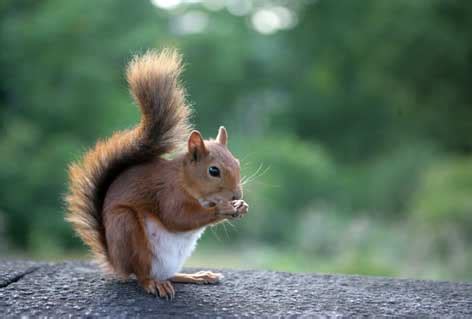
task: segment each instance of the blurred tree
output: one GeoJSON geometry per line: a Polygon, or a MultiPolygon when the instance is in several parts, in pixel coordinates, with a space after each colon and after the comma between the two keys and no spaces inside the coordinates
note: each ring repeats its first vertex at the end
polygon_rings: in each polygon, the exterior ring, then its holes
{"type": "MultiPolygon", "coordinates": [[[[428,222],[428,229],[439,229],[447,220],[448,228],[459,231],[458,257],[470,241],[468,186],[464,181],[472,150],[472,97],[470,89],[472,69],[472,3],[458,0],[378,1],[245,1],[249,6],[239,6],[237,1],[225,2],[218,6],[207,1],[182,1],[176,8],[159,9],[159,1],[57,1],[5,0],[0,2],[0,162],[0,209],[7,239],[16,249],[58,251],[81,246],[63,220],[62,196],[66,190],[66,166],[97,140],[135,124],[139,115],[128,96],[123,69],[132,55],[150,48],[176,46],[184,53],[186,64],[184,81],[195,110],[194,122],[206,137],[215,136],[218,125],[223,124],[230,128],[230,144],[246,164],[244,174],[253,174],[261,164],[270,169],[247,186],[247,195],[255,212],[251,219],[244,220],[237,238],[293,247],[304,238],[317,238],[303,233],[323,228],[323,249],[303,249],[313,254],[334,245],[339,232],[351,229],[347,224],[368,216],[389,223],[411,220],[413,232],[417,225],[428,222]],[[328,220],[328,228],[314,224],[328,220]],[[321,210],[330,217],[320,217],[321,210]]],[[[371,241],[382,242],[383,231],[367,229],[350,257],[355,262],[336,269],[387,269],[373,260],[362,262],[373,254],[363,252],[371,241]]],[[[446,255],[433,245],[422,266],[436,258],[447,268],[446,255]]],[[[459,273],[465,276],[464,267],[457,267],[459,273]]],[[[437,240],[443,243],[448,241],[439,235],[437,240]]],[[[471,257],[462,263],[472,265],[471,257]]]]}
{"type": "Polygon", "coordinates": [[[472,3],[459,1],[366,1],[336,2],[321,0],[305,9],[298,26],[286,36],[286,42],[290,44],[290,69],[284,69],[277,80],[293,95],[293,103],[279,114],[275,126],[289,127],[297,132],[301,138],[319,140],[341,160],[363,160],[398,144],[408,143],[410,139],[420,138],[433,141],[449,151],[470,154],[472,150],[472,142],[468,136],[472,128],[470,105],[472,98],[470,89],[472,60],[472,43],[469,39],[472,32],[472,3]]]}

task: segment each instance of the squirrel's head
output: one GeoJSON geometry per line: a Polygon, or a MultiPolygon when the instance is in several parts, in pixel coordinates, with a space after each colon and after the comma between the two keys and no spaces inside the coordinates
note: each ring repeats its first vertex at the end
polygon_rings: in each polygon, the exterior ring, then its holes
{"type": "Polygon", "coordinates": [[[203,140],[202,135],[197,131],[192,131],[188,138],[188,149],[184,161],[184,179],[187,191],[200,202],[201,206],[209,207],[220,201],[228,201],[241,199],[243,194],[240,179],[240,164],[238,159],[234,157],[227,147],[228,137],[227,131],[224,127],[220,127],[216,139],[207,140],[203,140]]]}

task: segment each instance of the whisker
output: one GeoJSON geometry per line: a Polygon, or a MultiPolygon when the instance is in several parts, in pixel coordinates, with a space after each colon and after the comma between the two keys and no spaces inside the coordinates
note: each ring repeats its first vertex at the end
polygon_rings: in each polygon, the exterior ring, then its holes
{"type": "Polygon", "coordinates": [[[242,162],[243,162],[250,156],[254,155],[256,153],[252,152],[254,153],[247,153],[239,160],[242,162]]]}
{"type": "Polygon", "coordinates": [[[226,237],[229,241],[229,237],[225,224],[225,222],[221,223],[221,225],[222,225],[224,230],[226,234],[226,237]]]}
{"type": "Polygon", "coordinates": [[[253,177],[255,178],[253,180],[256,178],[262,177],[263,176],[269,171],[271,167],[269,166],[267,166],[267,168],[261,172],[260,171],[259,175],[253,177]]]}
{"type": "Polygon", "coordinates": [[[219,242],[220,241],[221,241],[220,237],[218,236],[214,229],[214,227],[210,227],[210,231],[211,230],[213,234],[219,242]]]}
{"type": "Polygon", "coordinates": [[[248,177],[245,177],[244,180],[241,181],[241,185],[245,185],[254,181],[258,178],[262,177],[263,176],[270,170],[270,166],[269,165],[266,169],[262,170],[263,166],[263,164],[260,164],[258,168],[253,174],[248,177]]]}
{"type": "Polygon", "coordinates": [[[242,181],[242,185],[246,184],[249,181],[256,175],[258,174],[258,173],[262,168],[263,164],[261,163],[254,173],[245,178],[243,182],[242,181]]]}
{"type": "Polygon", "coordinates": [[[226,220],[225,223],[229,224],[231,227],[236,228],[236,226],[229,221],[231,220],[226,220]]]}

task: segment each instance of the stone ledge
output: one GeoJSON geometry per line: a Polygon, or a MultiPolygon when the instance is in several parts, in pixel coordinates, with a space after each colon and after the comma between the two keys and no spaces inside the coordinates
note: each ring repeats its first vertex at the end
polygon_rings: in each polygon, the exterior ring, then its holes
{"type": "Polygon", "coordinates": [[[221,284],[210,286],[176,284],[177,295],[173,301],[161,300],[145,293],[133,280],[122,282],[104,277],[95,266],[85,262],[41,263],[26,261],[0,261],[0,314],[9,317],[31,316],[74,317],[109,317],[113,318],[134,317],[171,317],[251,317],[298,316],[315,317],[319,316],[340,317],[359,316],[472,317],[472,283],[441,282],[359,276],[304,274],[262,271],[242,271],[222,270],[225,278],[221,284]]]}

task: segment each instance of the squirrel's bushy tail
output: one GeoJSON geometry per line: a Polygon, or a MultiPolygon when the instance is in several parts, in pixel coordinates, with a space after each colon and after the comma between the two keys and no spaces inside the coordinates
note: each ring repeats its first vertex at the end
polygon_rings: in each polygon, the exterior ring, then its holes
{"type": "Polygon", "coordinates": [[[105,231],[102,219],[102,206],[108,188],[115,178],[126,169],[137,164],[145,162],[174,150],[184,141],[190,130],[189,119],[190,111],[186,104],[184,91],[179,82],[179,78],[182,68],[181,56],[174,50],[165,49],[160,52],[150,51],[143,55],[134,57],[127,69],[127,78],[131,92],[142,113],[141,121],[134,129],[115,133],[110,139],[99,141],[93,149],[86,153],[82,160],[71,165],[69,169],[69,193],[66,198],[68,209],[67,219],[82,239],[91,249],[100,264],[109,267],[105,231]]]}

